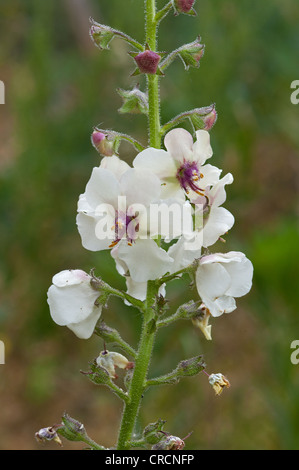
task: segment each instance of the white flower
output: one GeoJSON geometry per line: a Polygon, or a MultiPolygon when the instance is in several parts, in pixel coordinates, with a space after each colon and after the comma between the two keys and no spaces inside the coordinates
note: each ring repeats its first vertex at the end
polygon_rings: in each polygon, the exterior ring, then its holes
{"type": "Polygon", "coordinates": [[[155,173],[163,182],[161,198],[175,198],[183,200],[186,194],[190,198],[196,196],[196,194],[204,194],[205,188],[214,184],[218,181],[221,170],[209,164],[204,165],[205,161],[212,156],[212,149],[210,145],[210,137],[208,132],[204,130],[197,130],[196,135],[197,139],[195,143],[190,133],[184,129],[180,128],[176,128],[166,134],[164,142],[167,151],[150,148],[144,150],[135,157],[132,165],[136,168],[143,168],[155,173]]]}
{"type": "Polygon", "coordinates": [[[167,253],[166,251],[158,246],[154,240],[148,239],[138,240],[131,246],[124,242],[120,242],[111,252],[111,254],[115,260],[117,269],[120,274],[124,276],[130,277],[131,281],[139,283],[147,283],[147,281],[157,279],[166,273],[171,271],[173,260],[167,253]]]}
{"type": "Polygon", "coordinates": [[[234,223],[234,216],[226,209],[220,206],[225,202],[226,198],[225,185],[233,183],[233,177],[229,172],[213,186],[209,188],[206,188],[204,196],[197,196],[197,198],[191,201],[195,204],[195,219],[197,222],[195,237],[198,237],[203,247],[208,247],[216,243],[220,236],[224,234],[231,229],[234,223]]]}
{"type": "Polygon", "coordinates": [[[167,252],[169,256],[173,259],[173,264],[170,272],[173,273],[188,266],[193,263],[196,259],[200,258],[202,245],[200,238],[196,233],[191,240],[183,236],[175,243],[171,245],[167,252]]]}
{"type": "Polygon", "coordinates": [[[251,261],[247,259],[243,253],[232,251],[225,254],[219,253],[203,256],[200,260],[200,264],[196,273],[196,285],[198,293],[202,301],[213,317],[217,317],[225,313],[229,313],[236,309],[236,303],[234,298],[243,296],[249,292],[252,286],[253,268],[251,261]]]}
{"type": "Polygon", "coordinates": [[[85,193],[79,197],[77,223],[83,246],[87,249],[93,251],[103,250],[111,248],[124,238],[130,245],[141,235],[146,237],[148,228],[146,211],[150,204],[159,199],[161,187],[159,177],[137,169],[130,169],[116,176],[114,172],[106,168],[100,167],[93,169],[91,177],[86,187],[85,193]]]}
{"type": "Polygon", "coordinates": [[[54,276],[52,280],[53,283],[48,290],[48,302],[52,319],[60,326],[66,326],[76,334],[79,338],[86,339],[92,335],[96,324],[101,315],[102,307],[95,305],[95,301],[99,296],[99,292],[95,291],[90,284],[91,276],[81,270],[76,269],[74,270],[64,270],[54,276]]]}

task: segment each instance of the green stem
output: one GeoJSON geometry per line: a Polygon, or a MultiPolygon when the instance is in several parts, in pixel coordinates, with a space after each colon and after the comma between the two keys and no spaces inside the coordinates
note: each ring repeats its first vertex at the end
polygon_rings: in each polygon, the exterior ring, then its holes
{"type": "MultiPolygon", "coordinates": [[[[160,120],[160,108],[159,85],[159,75],[153,75],[147,74],[147,85],[149,108],[148,118],[149,130],[149,146],[160,149],[161,145],[160,128],[161,127],[160,120]]],[[[146,0],[146,42],[151,51],[157,52],[157,32],[156,9],[156,0],[146,0]]]]}
{"type": "Polygon", "coordinates": [[[155,337],[155,329],[151,327],[155,316],[154,307],[158,288],[155,282],[149,280],[148,284],[147,297],[145,304],[145,310],[141,335],[137,357],[128,395],[128,401],[125,405],[118,439],[117,448],[119,450],[128,450],[130,447],[130,443],[144,390],[151,356],[155,337]]]}
{"type": "MultiPolygon", "coordinates": [[[[151,357],[154,343],[156,329],[155,324],[156,310],[155,305],[159,287],[158,283],[149,280],[147,288],[147,297],[144,306],[144,312],[142,330],[133,374],[128,394],[128,400],[125,404],[118,439],[117,450],[127,450],[131,447],[132,437],[142,398],[144,391],[151,357]]],[[[160,102],[159,89],[159,76],[155,75],[147,74],[147,86],[149,106],[148,120],[149,130],[149,145],[160,150],[161,146],[160,102]]],[[[158,22],[156,16],[156,0],[145,0],[146,18],[146,43],[153,52],[157,52],[157,36],[158,22]]]]}
{"type": "Polygon", "coordinates": [[[170,0],[161,10],[157,12],[155,19],[158,24],[162,19],[164,19],[169,12],[170,12],[173,7],[172,1],[170,0]]]}

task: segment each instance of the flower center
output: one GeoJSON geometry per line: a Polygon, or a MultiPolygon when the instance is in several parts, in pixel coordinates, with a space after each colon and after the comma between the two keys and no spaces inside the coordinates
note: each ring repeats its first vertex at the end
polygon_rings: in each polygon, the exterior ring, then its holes
{"type": "Polygon", "coordinates": [[[176,177],[179,182],[181,187],[182,187],[188,195],[190,189],[200,195],[204,196],[204,190],[199,187],[197,182],[203,177],[199,170],[196,162],[188,161],[184,160],[184,163],[177,169],[176,177]]]}
{"type": "Polygon", "coordinates": [[[137,219],[137,214],[131,215],[127,215],[129,214],[124,212],[116,210],[115,223],[111,230],[115,230],[115,240],[111,243],[110,248],[114,247],[121,239],[126,238],[130,246],[135,241],[137,237],[137,233],[139,230],[139,223],[137,219]]]}

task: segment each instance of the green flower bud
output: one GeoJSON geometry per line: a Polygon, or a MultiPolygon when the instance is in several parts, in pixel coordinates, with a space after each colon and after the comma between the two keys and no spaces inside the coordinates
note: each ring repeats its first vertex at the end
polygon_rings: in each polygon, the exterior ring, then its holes
{"type": "Polygon", "coordinates": [[[164,437],[163,433],[162,433],[164,425],[165,425],[166,421],[164,420],[159,419],[156,423],[151,423],[147,426],[146,427],[143,432],[143,438],[147,443],[152,445],[157,443],[161,441],[164,437]]]}
{"type": "Polygon", "coordinates": [[[205,46],[199,42],[201,38],[200,38],[199,36],[196,40],[191,43],[187,44],[179,48],[179,54],[183,62],[186,69],[187,70],[191,67],[189,66],[198,68],[200,65],[200,59],[203,57],[204,51],[205,46]]]}
{"type": "Polygon", "coordinates": [[[125,113],[138,114],[142,113],[143,114],[148,114],[148,99],[147,94],[141,92],[136,85],[132,90],[128,90],[117,89],[117,91],[123,100],[123,104],[119,110],[119,112],[123,114],[125,113]]]}
{"type": "Polygon", "coordinates": [[[90,29],[90,36],[95,45],[100,49],[104,49],[108,50],[109,49],[109,45],[112,39],[114,38],[115,34],[113,30],[113,29],[108,26],[104,25],[101,25],[97,23],[92,23],[92,25],[90,29]]]}
{"type": "Polygon", "coordinates": [[[70,441],[80,441],[84,440],[87,436],[87,434],[84,425],[67,414],[65,413],[62,418],[63,426],[59,428],[58,432],[61,435],[65,438],[70,441]]]}
{"type": "Polygon", "coordinates": [[[205,364],[201,355],[185,360],[181,361],[178,365],[176,369],[177,376],[180,377],[188,376],[192,376],[196,375],[205,369],[205,364]]]}

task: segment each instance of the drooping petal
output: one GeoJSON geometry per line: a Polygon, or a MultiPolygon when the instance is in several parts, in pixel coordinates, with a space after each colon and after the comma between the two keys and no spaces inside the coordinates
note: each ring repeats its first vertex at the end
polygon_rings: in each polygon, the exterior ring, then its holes
{"type": "Polygon", "coordinates": [[[188,240],[184,237],[179,237],[181,238],[168,249],[168,254],[174,261],[171,272],[173,273],[188,266],[196,259],[200,258],[202,245],[197,238],[188,240]]]}
{"type": "Polygon", "coordinates": [[[212,246],[213,244],[217,242],[220,236],[225,234],[227,231],[231,229],[234,223],[234,216],[226,209],[222,207],[216,207],[212,206],[208,217],[205,222],[203,229],[203,246],[206,247],[212,246]]]}
{"type": "MultiPolygon", "coordinates": [[[[146,300],[147,292],[147,282],[138,282],[134,281],[129,277],[127,277],[126,280],[127,289],[127,293],[133,297],[142,301],[146,300]]],[[[165,296],[165,284],[163,284],[160,288],[158,294],[161,295],[165,296]]],[[[128,301],[125,301],[126,304],[131,305],[128,301]]]]}
{"type": "Polygon", "coordinates": [[[217,298],[214,302],[214,308],[213,306],[214,312],[214,317],[215,315],[216,309],[218,309],[218,313],[221,312],[221,314],[224,313],[230,313],[236,309],[237,308],[236,303],[234,297],[228,295],[224,295],[224,296],[217,298]]]}
{"type": "Polygon", "coordinates": [[[96,300],[99,296],[98,292],[94,291],[89,284],[85,283],[78,285],[71,285],[67,287],[58,287],[53,284],[50,287],[48,291],[48,302],[52,319],[59,325],[64,326],[73,323],[78,323],[85,320],[93,312],[95,299],[96,300]]]}
{"type": "Polygon", "coordinates": [[[184,160],[193,160],[193,140],[192,136],[189,132],[182,128],[177,128],[172,130],[167,133],[164,140],[164,144],[167,150],[175,161],[180,164],[184,162],[184,160]]]}
{"type": "Polygon", "coordinates": [[[117,257],[125,263],[128,268],[132,280],[138,282],[146,282],[149,280],[154,280],[162,276],[167,272],[170,272],[173,260],[165,251],[156,244],[154,240],[148,239],[138,239],[131,247],[125,242],[120,242],[117,252],[117,257]]]}
{"type": "Polygon", "coordinates": [[[78,323],[71,323],[66,326],[79,338],[82,339],[87,339],[91,337],[95,328],[96,324],[98,321],[101,315],[102,309],[102,307],[95,307],[91,314],[84,320],[78,323]]]}
{"type": "Polygon", "coordinates": [[[244,255],[239,262],[235,262],[227,263],[225,266],[226,269],[231,278],[231,285],[226,294],[235,297],[240,297],[246,295],[250,291],[252,286],[253,270],[253,266],[250,260],[244,255]]]}
{"type": "Polygon", "coordinates": [[[142,301],[146,300],[147,290],[147,282],[137,282],[132,280],[131,277],[127,277],[126,279],[127,293],[133,297],[142,301]]]}
{"type": "Polygon", "coordinates": [[[225,268],[219,263],[205,264],[200,264],[200,265],[196,273],[196,285],[198,293],[206,307],[209,309],[212,316],[218,316],[223,313],[215,303],[216,299],[226,295],[226,292],[230,286],[231,279],[225,268]]]}

